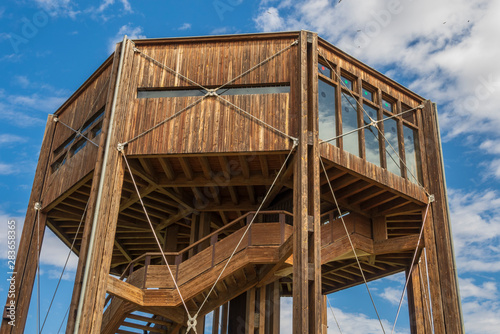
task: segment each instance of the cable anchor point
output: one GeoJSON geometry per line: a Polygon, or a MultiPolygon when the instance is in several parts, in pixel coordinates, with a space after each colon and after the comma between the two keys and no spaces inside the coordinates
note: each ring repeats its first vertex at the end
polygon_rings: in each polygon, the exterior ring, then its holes
{"type": "Polygon", "coordinates": [[[123,151],[126,144],[127,143],[118,143],[117,148],[118,151],[121,152],[123,151]]]}
{"type": "Polygon", "coordinates": [[[188,315],[188,319],[189,318],[187,322],[187,329],[186,333],[189,333],[192,328],[193,332],[197,334],[197,332],[196,328],[197,324],[196,315],[193,317],[192,317],[188,315]]]}
{"type": "Polygon", "coordinates": [[[34,209],[38,211],[42,209],[42,206],[40,202],[36,202],[34,205],[34,209]]]}
{"type": "Polygon", "coordinates": [[[54,116],[53,121],[53,122],[57,123],[59,120],[57,116],[54,116]]]}
{"type": "Polygon", "coordinates": [[[435,195],[431,194],[429,196],[428,194],[429,203],[433,203],[435,200],[435,195]]]}

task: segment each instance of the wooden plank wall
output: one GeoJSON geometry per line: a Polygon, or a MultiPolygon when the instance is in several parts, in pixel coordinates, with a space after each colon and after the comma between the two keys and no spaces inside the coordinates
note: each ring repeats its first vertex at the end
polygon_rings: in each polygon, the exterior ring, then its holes
{"type": "MultiPolygon", "coordinates": [[[[286,150],[291,148],[291,141],[283,136],[259,124],[229,105],[223,103],[215,97],[208,97],[159,128],[129,145],[127,154],[156,154],[218,152],[240,152],[264,150],[286,150]]],[[[175,70],[203,86],[216,87],[222,85],[290,45],[295,40],[292,38],[266,40],[245,40],[191,43],[180,44],[172,43],[149,45],[140,43],[137,47],[144,53],[175,70]]],[[[292,133],[296,123],[296,117],[290,107],[289,93],[279,94],[226,96],[223,97],[256,117],[286,133],[292,133]]],[[[129,110],[127,122],[131,128],[131,138],[151,127],[197,100],[200,97],[156,98],[146,98],[138,99],[132,95],[133,100],[129,110]]],[[[294,46],[231,84],[245,86],[278,83],[290,85],[292,68],[294,61],[294,46]]],[[[132,77],[132,91],[141,88],[178,87],[192,87],[192,84],[155,64],[137,52],[134,56],[134,67],[137,71],[132,77]]]]}
{"type": "MultiPolygon", "coordinates": [[[[108,93],[109,80],[112,62],[108,61],[103,68],[99,69],[100,73],[89,79],[78,93],[74,96],[60,109],[55,113],[60,121],[77,130],[88,120],[105,105],[108,93]]],[[[44,190],[43,201],[44,208],[47,206],[90,173],[93,171],[96,162],[98,147],[88,142],[87,145],[71,158],[67,159],[66,163],[53,173],[50,167],[47,173],[47,185],[44,190]]],[[[54,142],[52,148],[55,150],[67,140],[74,132],[59,122],[58,122],[55,129],[54,142]]],[[[54,152],[50,152],[50,164],[54,163],[54,152]]],[[[99,136],[92,140],[99,145],[99,136]]]]}

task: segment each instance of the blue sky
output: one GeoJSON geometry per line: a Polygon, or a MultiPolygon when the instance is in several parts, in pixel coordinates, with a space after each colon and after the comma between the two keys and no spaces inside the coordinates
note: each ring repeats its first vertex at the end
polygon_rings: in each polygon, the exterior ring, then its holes
{"type": "MultiPolygon", "coordinates": [[[[131,38],[190,36],[307,29],[316,32],[345,51],[438,104],[458,269],[466,328],[467,333],[497,333],[500,323],[500,242],[500,109],[500,45],[497,38],[500,33],[500,2],[491,0],[374,0],[370,1],[284,0],[210,0],[206,1],[112,0],[73,1],[65,0],[14,0],[0,4],[0,166],[0,233],[0,280],[6,279],[6,223],[8,218],[17,218],[20,231],[29,196],[46,119],[108,57],[116,42],[126,34],[131,38]]],[[[380,329],[364,287],[332,296],[331,300],[344,333],[378,333],[380,329]]],[[[66,248],[49,232],[42,254],[41,301],[44,316],[67,253],[66,248]]],[[[400,275],[370,284],[387,329],[393,323],[404,278],[400,275]]],[[[73,258],[43,332],[56,333],[67,307],[75,266],[73,258]]],[[[404,309],[397,332],[408,333],[408,320],[404,309]]],[[[36,316],[32,307],[27,332],[33,332],[36,316]]],[[[4,283],[0,287],[0,300],[5,301],[6,291],[4,283]]],[[[290,311],[288,300],[284,300],[284,320],[290,311]]],[[[337,333],[335,324],[330,320],[329,333],[337,333]]],[[[288,333],[286,320],[282,332],[288,333]]]]}

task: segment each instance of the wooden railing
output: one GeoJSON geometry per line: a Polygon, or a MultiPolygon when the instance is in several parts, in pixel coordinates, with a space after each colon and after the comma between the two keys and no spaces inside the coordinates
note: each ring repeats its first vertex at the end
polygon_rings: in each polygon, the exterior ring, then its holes
{"type": "MultiPolygon", "coordinates": [[[[256,213],[254,210],[239,217],[220,228],[197,241],[181,250],[177,252],[164,252],[165,257],[175,258],[176,274],[176,277],[179,269],[179,265],[185,260],[188,260],[188,254],[190,250],[194,250],[197,246],[201,246],[205,243],[209,242],[206,248],[213,246],[219,241],[226,239],[219,240],[219,236],[242,221],[246,219],[246,226],[248,226],[256,213]]],[[[145,279],[147,275],[147,269],[150,264],[152,259],[163,259],[162,252],[148,252],[130,261],[120,277],[120,280],[124,280],[132,274],[135,270],[136,265],[142,262],[144,268],[145,270],[144,275],[145,279]]],[[[268,215],[278,215],[279,222],[280,245],[284,242],[286,237],[285,232],[287,221],[286,217],[294,217],[290,212],[282,210],[278,210],[274,211],[261,211],[257,214],[262,217],[268,215]]],[[[248,245],[251,245],[252,224],[246,236],[248,239],[248,245]]],[[[214,267],[214,262],[215,250],[212,255],[212,260],[211,267],[214,267]]],[[[105,306],[107,305],[112,296],[108,296],[106,299],[105,306]]],[[[253,224],[258,223],[256,218],[253,224]]],[[[205,249],[200,249],[198,253],[199,253],[205,249]]]]}

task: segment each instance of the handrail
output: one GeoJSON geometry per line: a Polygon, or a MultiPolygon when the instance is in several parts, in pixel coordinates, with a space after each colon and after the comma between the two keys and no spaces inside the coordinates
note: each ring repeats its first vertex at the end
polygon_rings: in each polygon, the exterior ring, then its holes
{"type": "MultiPolygon", "coordinates": [[[[177,252],[165,252],[163,253],[166,256],[178,256],[182,255],[191,249],[209,240],[214,236],[220,234],[224,230],[236,224],[236,223],[249,216],[256,213],[256,211],[250,211],[232,221],[194,243],[177,252]]],[[[143,254],[129,262],[127,266],[120,277],[120,280],[123,280],[126,274],[129,270],[130,266],[134,264],[143,258],[150,256],[161,256],[162,254],[161,252],[149,252],[143,254]]],[[[268,211],[261,211],[258,213],[263,215],[270,214],[282,214],[294,217],[293,214],[287,211],[283,210],[270,210],[268,211]]]]}

